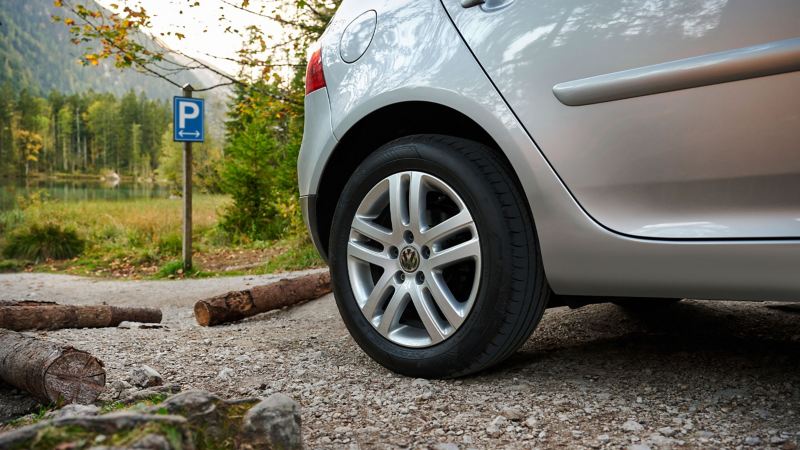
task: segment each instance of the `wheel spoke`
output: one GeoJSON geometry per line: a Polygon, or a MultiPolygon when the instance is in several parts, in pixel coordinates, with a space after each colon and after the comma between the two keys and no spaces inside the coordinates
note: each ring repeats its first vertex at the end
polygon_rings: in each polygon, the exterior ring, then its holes
{"type": "Polygon", "coordinates": [[[401,236],[403,228],[407,222],[407,206],[408,198],[405,193],[402,180],[403,174],[396,174],[389,177],[389,204],[393,236],[401,236]]]}
{"type": "Polygon", "coordinates": [[[426,286],[437,305],[444,315],[449,324],[454,328],[458,328],[464,319],[454,306],[455,300],[449,289],[441,278],[432,274],[426,280],[426,286]]]}
{"type": "Polygon", "coordinates": [[[390,240],[391,242],[392,235],[391,231],[385,230],[381,227],[372,223],[366,219],[356,216],[353,221],[352,225],[352,229],[365,236],[387,247],[391,245],[390,240]]]}
{"type": "Polygon", "coordinates": [[[423,181],[423,174],[419,172],[413,172],[410,179],[409,190],[409,224],[412,229],[416,231],[422,230],[424,226],[423,222],[426,208],[426,202],[425,197],[426,193],[423,181]]]}
{"type": "Polygon", "coordinates": [[[440,342],[445,338],[444,334],[434,316],[433,305],[431,305],[429,300],[425,297],[421,287],[415,284],[410,290],[411,299],[418,314],[433,344],[440,342]]]}
{"type": "Polygon", "coordinates": [[[370,322],[375,315],[376,310],[378,306],[385,297],[387,291],[391,288],[394,275],[391,271],[387,270],[386,269],[375,285],[372,291],[369,295],[362,309],[362,311],[370,322]]]}
{"type": "Polygon", "coordinates": [[[442,222],[422,233],[422,238],[426,243],[430,245],[442,239],[464,230],[468,228],[473,223],[473,219],[466,209],[462,209],[459,213],[442,222]]]}
{"type": "Polygon", "coordinates": [[[438,252],[432,254],[429,260],[430,267],[436,269],[440,269],[452,264],[469,259],[475,259],[479,258],[480,252],[480,246],[478,238],[473,239],[438,252]]]}
{"type": "Polygon", "coordinates": [[[348,246],[348,256],[352,257],[365,262],[386,268],[392,260],[389,257],[386,253],[374,251],[356,242],[351,241],[348,246]]]}
{"type": "Polygon", "coordinates": [[[361,313],[380,334],[395,344],[411,348],[423,348],[446,340],[463,325],[474,304],[481,279],[481,253],[478,227],[465,203],[456,191],[444,181],[431,174],[414,169],[389,175],[378,182],[363,197],[352,219],[346,253],[349,281],[361,313]],[[475,262],[463,271],[459,270],[459,281],[467,284],[469,295],[462,299],[455,296],[443,275],[447,268],[463,261],[475,262]],[[440,223],[430,226],[431,219],[440,223]]]}
{"type": "Polygon", "coordinates": [[[378,330],[382,335],[387,336],[390,332],[397,324],[408,302],[408,291],[402,287],[398,287],[393,294],[382,317],[378,326],[378,330]]]}

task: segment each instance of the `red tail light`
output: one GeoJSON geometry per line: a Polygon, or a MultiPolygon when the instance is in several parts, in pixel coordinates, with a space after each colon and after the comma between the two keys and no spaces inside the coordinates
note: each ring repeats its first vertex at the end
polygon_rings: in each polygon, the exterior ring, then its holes
{"type": "Polygon", "coordinates": [[[326,83],[323,70],[321,48],[315,51],[311,56],[308,62],[306,77],[306,95],[311,93],[326,86],[326,83]]]}

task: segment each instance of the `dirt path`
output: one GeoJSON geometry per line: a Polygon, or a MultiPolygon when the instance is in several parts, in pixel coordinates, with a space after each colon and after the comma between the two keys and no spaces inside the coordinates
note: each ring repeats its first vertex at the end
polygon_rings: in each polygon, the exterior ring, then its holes
{"type": "Polygon", "coordinates": [[[286,274],[254,275],[197,279],[153,281],[122,281],[94,278],[86,278],[67,275],[35,273],[0,274],[0,299],[57,301],[64,304],[75,303],[91,304],[107,302],[108,304],[150,306],[156,307],[173,306],[192,306],[197,299],[218,295],[229,291],[245,289],[249,286],[269,283],[286,277],[315,272],[320,270],[311,270],[286,274]]]}
{"type": "Polygon", "coordinates": [[[195,326],[190,307],[194,299],[281,277],[252,277],[160,282],[105,282],[49,274],[0,275],[0,297],[48,299],[69,302],[163,305],[167,329],[150,330],[66,330],[42,334],[53,340],[72,343],[105,360],[110,382],[121,379],[137,364],[148,364],[160,371],[167,381],[218,392],[226,396],[263,395],[281,391],[297,399],[303,407],[304,436],[309,448],[498,448],[565,447],[572,448],[767,447],[796,449],[800,434],[800,307],[755,303],[685,301],[656,312],[631,312],[609,303],[572,310],[561,308],[548,310],[538,330],[520,352],[495,370],[462,380],[436,381],[408,379],[387,371],[364,356],[347,334],[331,296],[291,309],[255,317],[233,325],[206,329],[195,326]]]}

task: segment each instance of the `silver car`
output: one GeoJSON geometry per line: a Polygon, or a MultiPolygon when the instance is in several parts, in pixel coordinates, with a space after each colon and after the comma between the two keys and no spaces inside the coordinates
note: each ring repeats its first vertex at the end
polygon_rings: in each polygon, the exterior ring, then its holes
{"type": "Polygon", "coordinates": [[[549,305],[581,305],[610,298],[646,306],[684,298],[800,300],[800,1],[673,0],[345,0],[310,58],[307,78],[306,129],[298,164],[301,205],[314,242],[330,264],[338,307],[351,335],[372,358],[392,370],[415,377],[452,377],[473,373],[504,360],[527,340],[549,305]]]}

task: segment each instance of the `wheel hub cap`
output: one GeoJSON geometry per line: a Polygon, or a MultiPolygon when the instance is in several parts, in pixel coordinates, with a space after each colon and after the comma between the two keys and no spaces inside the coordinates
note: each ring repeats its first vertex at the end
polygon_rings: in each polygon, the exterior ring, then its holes
{"type": "Polygon", "coordinates": [[[409,246],[403,249],[399,257],[399,262],[401,267],[404,271],[409,273],[414,272],[419,268],[420,258],[419,252],[414,248],[409,246]]]}
{"type": "Polygon", "coordinates": [[[363,315],[384,338],[404,347],[419,348],[437,344],[451,337],[465,322],[477,296],[480,279],[482,258],[478,231],[470,211],[454,189],[437,177],[417,170],[392,174],[376,184],[362,199],[353,219],[347,250],[348,277],[355,299],[363,315]]]}

